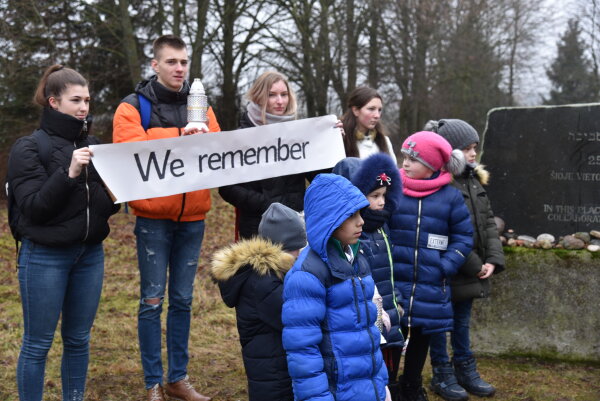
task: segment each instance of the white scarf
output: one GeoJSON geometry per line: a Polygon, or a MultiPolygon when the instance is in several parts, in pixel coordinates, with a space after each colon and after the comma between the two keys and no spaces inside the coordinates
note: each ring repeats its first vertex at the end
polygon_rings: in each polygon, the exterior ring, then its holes
{"type": "Polygon", "coordinates": [[[247,110],[249,119],[255,126],[259,126],[269,124],[291,121],[295,119],[295,115],[284,115],[280,116],[271,114],[265,112],[265,119],[267,121],[263,124],[262,114],[262,110],[260,106],[253,102],[249,102],[247,106],[247,110]]]}

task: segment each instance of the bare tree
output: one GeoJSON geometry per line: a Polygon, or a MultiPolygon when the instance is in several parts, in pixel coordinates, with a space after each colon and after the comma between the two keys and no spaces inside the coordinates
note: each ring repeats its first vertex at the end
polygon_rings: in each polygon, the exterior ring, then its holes
{"type": "Polygon", "coordinates": [[[600,57],[600,0],[579,0],[579,8],[578,13],[580,17],[583,36],[582,38],[587,48],[587,53],[592,61],[592,66],[596,81],[596,86],[600,88],[600,70],[598,58],[600,57]]]}
{"type": "Polygon", "coordinates": [[[442,6],[437,0],[396,0],[388,3],[384,21],[385,27],[383,37],[389,59],[389,65],[393,72],[394,82],[398,88],[401,96],[399,116],[399,127],[401,134],[405,136],[419,129],[428,117],[430,55],[436,27],[440,24],[439,17],[442,6]]]}
{"type": "Polygon", "coordinates": [[[493,26],[497,14],[487,0],[465,0],[450,9],[443,29],[439,35],[445,39],[438,40],[434,58],[437,60],[432,81],[430,109],[432,118],[460,118],[468,121],[479,130],[483,130],[488,109],[507,104],[507,98],[501,88],[504,66],[495,36],[497,25],[493,26]]]}
{"type": "Polygon", "coordinates": [[[260,45],[257,41],[259,33],[264,29],[266,24],[274,16],[271,8],[265,6],[267,1],[233,0],[214,0],[214,12],[218,18],[216,22],[218,26],[214,37],[208,44],[208,49],[219,68],[218,74],[221,81],[220,88],[221,92],[218,96],[216,114],[223,129],[234,129],[238,127],[239,105],[239,100],[238,90],[240,79],[248,64],[255,56],[255,52],[260,45]]]}
{"type": "Polygon", "coordinates": [[[332,39],[331,41],[333,48],[329,50],[332,55],[332,85],[338,97],[342,108],[346,106],[348,94],[357,86],[358,73],[360,67],[359,62],[367,57],[360,57],[364,53],[360,47],[359,41],[368,26],[364,23],[368,21],[371,15],[368,10],[375,2],[369,2],[350,0],[336,1],[332,7],[331,17],[332,21],[331,35],[332,39]]]}
{"type": "Polygon", "coordinates": [[[195,10],[195,17],[189,21],[187,19],[187,12],[184,16],[186,23],[188,35],[190,36],[192,45],[191,63],[189,71],[191,77],[203,78],[202,64],[204,50],[208,42],[213,38],[216,33],[214,30],[211,32],[207,32],[208,23],[207,19],[209,7],[209,0],[195,0],[193,5],[188,6],[188,10],[195,10]]]}
{"type": "Polygon", "coordinates": [[[304,96],[308,117],[326,114],[328,110],[328,93],[332,77],[333,52],[330,39],[330,14],[334,4],[334,0],[273,0],[272,2],[279,10],[279,18],[269,24],[263,37],[265,49],[262,53],[262,58],[268,64],[285,73],[291,81],[297,83],[304,96]]]}
{"type": "Polygon", "coordinates": [[[136,38],[134,33],[134,29],[131,22],[129,14],[129,0],[118,0],[119,19],[121,27],[122,39],[122,52],[126,59],[127,64],[131,81],[132,87],[140,80],[141,74],[141,66],[140,59],[138,56],[138,46],[136,42],[136,38]]]}

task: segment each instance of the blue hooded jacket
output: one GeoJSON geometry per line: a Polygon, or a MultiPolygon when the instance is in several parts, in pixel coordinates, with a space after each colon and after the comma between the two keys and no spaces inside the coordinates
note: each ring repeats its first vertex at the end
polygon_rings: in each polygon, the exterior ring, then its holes
{"type": "Polygon", "coordinates": [[[377,312],[372,300],[375,285],[370,275],[370,270],[361,252],[357,252],[351,265],[331,236],[337,227],[357,211],[369,204],[366,198],[346,178],[332,174],[320,174],[308,188],[305,197],[305,210],[307,234],[309,246],[303,250],[296,262],[284,279],[284,301],[282,313],[283,328],[283,345],[287,352],[288,368],[293,383],[294,395],[297,400],[384,401],[387,373],[379,347],[380,334],[375,325],[377,312]]]}

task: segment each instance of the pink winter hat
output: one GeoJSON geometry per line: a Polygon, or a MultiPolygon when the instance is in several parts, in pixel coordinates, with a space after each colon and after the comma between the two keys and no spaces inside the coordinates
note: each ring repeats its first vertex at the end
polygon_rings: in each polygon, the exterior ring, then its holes
{"type": "Polygon", "coordinates": [[[406,139],[402,146],[401,152],[420,162],[429,168],[434,171],[438,171],[450,161],[452,153],[452,148],[448,141],[441,136],[433,132],[427,131],[422,131],[413,134],[406,139]]]}

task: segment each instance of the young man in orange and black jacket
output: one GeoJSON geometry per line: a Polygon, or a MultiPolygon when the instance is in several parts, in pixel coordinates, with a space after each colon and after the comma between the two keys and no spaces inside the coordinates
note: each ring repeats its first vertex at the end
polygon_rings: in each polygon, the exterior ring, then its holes
{"type": "MultiPolygon", "coordinates": [[[[190,384],[187,372],[188,357],[188,347],[194,279],[204,232],[204,219],[211,206],[209,189],[163,197],[133,201],[128,204],[137,217],[135,228],[140,276],[140,305],[138,315],[138,334],[148,400],[163,401],[163,369],[161,359],[161,315],[168,275],[169,297],[167,323],[167,345],[169,366],[164,391],[168,396],[186,401],[205,401],[211,399],[196,392],[190,384]]],[[[187,123],[187,98],[190,86],[186,78],[188,67],[188,56],[185,44],[178,36],[164,35],[155,40],[153,46],[154,55],[151,66],[156,75],[139,83],[133,93],[126,97],[116,110],[113,122],[113,139],[115,143],[141,141],[169,138],[190,134],[183,129],[187,123]],[[140,96],[146,97],[152,105],[148,129],[143,128],[140,110],[140,96]]],[[[209,132],[221,131],[214,113],[210,107],[207,111],[209,132]]]]}

